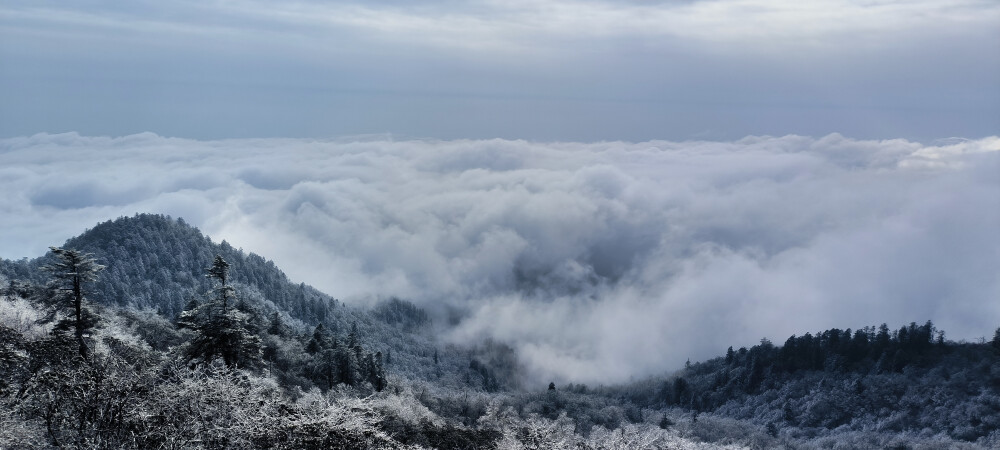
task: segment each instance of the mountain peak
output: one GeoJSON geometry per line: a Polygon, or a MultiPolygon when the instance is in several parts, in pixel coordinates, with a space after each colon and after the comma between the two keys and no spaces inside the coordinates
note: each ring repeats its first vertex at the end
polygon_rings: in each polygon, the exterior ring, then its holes
{"type": "Polygon", "coordinates": [[[232,280],[243,290],[249,301],[255,301],[265,311],[285,311],[292,317],[307,323],[317,323],[325,320],[337,300],[304,284],[293,284],[273,262],[255,254],[236,249],[224,241],[216,243],[198,229],[183,220],[166,215],[146,213],[120,217],[100,223],[66,242],[64,247],[91,253],[106,266],[108,275],[95,282],[93,298],[101,303],[159,311],[169,317],[176,318],[190,298],[198,298],[212,288],[203,273],[218,254],[232,265],[232,280]]]}

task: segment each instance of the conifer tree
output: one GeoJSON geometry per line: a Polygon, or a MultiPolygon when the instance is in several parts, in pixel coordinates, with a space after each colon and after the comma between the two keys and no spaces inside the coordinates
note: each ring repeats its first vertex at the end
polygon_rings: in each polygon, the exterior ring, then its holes
{"type": "Polygon", "coordinates": [[[316,326],[312,336],[306,347],[306,351],[310,354],[315,354],[328,347],[324,325],[321,323],[316,326]]]}
{"type": "Polygon", "coordinates": [[[267,329],[268,334],[284,337],[286,333],[286,327],[281,318],[279,312],[274,312],[271,317],[269,324],[268,331],[267,329]]]}
{"type": "Polygon", "coordinates": [[[374,373],[372,383],[376,391],[381,392],[385,388],[387,383],[383,361],[383,357],[381,352],[376,352],[374,360],[374,373]]]}
{"type": "Polygon", "coordinates": [[[353,348],[359,345],[358,329],[357,322],[353,322],[351,328],[347,338],[347,344],[348,348],[353,348]]]}
{"type": "Polygon", "coordinates": [[[330,348],[320,350],[314,357],[307,368],[311,380],[324,390],[329,390],[336,384],[342,381],[339,364],[339,357],[336,349],[330,348]]]}
{"type": "Polygon", "coordinates": [[[336,350],[336,361],[339,371],[338,378],[340,382],[353,386],[358,382],[358,367],[357,360],[354,356],[349,348],[341,347],[336,350]]]}
{"type": "Polygon", "coordinates": [[[214,279],[219,282],[219,287],[215,289],[224,311],[228,308],[228,303],[230,298],[234,297],[234,291],[232,287],[227,285],[228,277],[229,263],[224,260],[220,255],[216,255],[212,266],[207,269],[206,277],[214,279]]]}
{"type": "Polygon", "coordinates": [[[215,296],[210,301],[182,313],[179,324],[194,331],[195,335],[187,344],[186,353],[188,360],[209,363],[216,358],[221,358],[228,367],[255,367],[261,360],[261,339],[252,332],[248,314],[228,304],[235,298],[234,290],[227,284],[229,264],[220,256],[216,256],[213,266],[207,269],[208,277],[217,280],[220,286],[215,289],[215,296]]]}
{"type": "Polygon", "coordinates": [[[85,284],[95,281],[99,272],[106,267],[98,264],[92,255],[69,249],[50,247],[52,254],[56,257],[56,261],[41,268],[50,273],[51,278],[48,287],[41,296],[40,302],[49,309],[47,316],[41,322],[56,322],[55,331],[67,331],[72,330],[78,345],[80,356],[87,358],[89,351],[84,336],[97,324],[98,318],[90,309],[87,300],[85,284]]]}

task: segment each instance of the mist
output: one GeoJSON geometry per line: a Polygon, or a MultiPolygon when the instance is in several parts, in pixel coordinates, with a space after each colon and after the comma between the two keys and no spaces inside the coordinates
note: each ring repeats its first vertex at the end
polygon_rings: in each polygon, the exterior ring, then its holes
{"type": "Polygon", "coordinates": [[[335,140],[285,139],[193,140],[162,137],[149,133],[112,138],[67,133],[0,139],[0,257],[34,257],[103,220],[145,211],[181,217],[214,238],[274,260],[293,280],[305,282],[349,303],[364,305],[392,296],[408,299],[452,321],[440,331],[444,340],[461,344],[489,338],[513,345],[531,377],[566,382],[616,382],[671,370],[766,338],[782,342],[790,335],[831,328],[932,321],[952,339],[975,339],[990,334],[1000,322],[1000,238],[1000,138],[940,141],[933,146],[905,140],[857,140],[834,134],[823,137],[748,137],[737,141],[547,142],[508,140],[394,140],[388,135],[335,140]]]}

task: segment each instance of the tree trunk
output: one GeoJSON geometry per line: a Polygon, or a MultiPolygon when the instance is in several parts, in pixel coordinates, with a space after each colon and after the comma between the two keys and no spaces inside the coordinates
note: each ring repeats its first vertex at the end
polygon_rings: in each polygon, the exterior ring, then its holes
{"type": "Polygon", "coordinates": [[[82,314],[82,298],[83,296],[80,277],[78,275],[73,277],[73,290],[75,314],[75,333],[77,341],[79,345],[79,353],[83,358],[87,358],[88,350],[83,336],[84,326],[82,314]]]}

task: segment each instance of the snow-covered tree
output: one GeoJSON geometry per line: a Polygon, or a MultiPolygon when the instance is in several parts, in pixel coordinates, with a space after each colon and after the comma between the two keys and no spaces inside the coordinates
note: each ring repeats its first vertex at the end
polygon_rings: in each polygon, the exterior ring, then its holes
{"type": "Polygon", "coordinates": [[[192,309],[183,312],[179,323],[193,331],[195,336],[187,343],[185,351],[188,360],[209,363],[216,358],[221,358],[228,367],[254,367],[261,361],[261,339],[250,331],[249,314],[229,305],[235,294],[232,288],[226,284],[229,265],[218,255],[212,267],[208,268],[208,276],[218,281],[219,287],[215,289],[216,296],[209,301],[192,309]]]}
{"type": "Polygon", "coordinates": [[[98,318],[89,308],[85,284],[95,281],[104,267],[96,262],[92,255],[69,249],[49,247],[56,260],[52,263],[41,268],[50,274],[50,281],[48,287],[39,298],[39,302],[47,308],[48,315],[42,320],[46,322],[55,322],[55,331],[73,331],[81,356],[87,358],[89,350],[84,337],[97,323],[98,318]]]}

